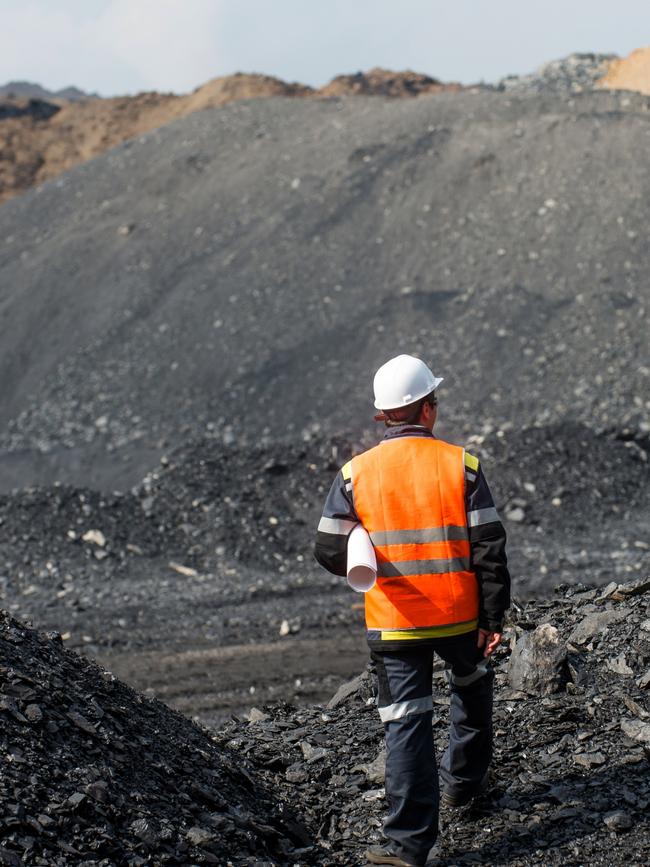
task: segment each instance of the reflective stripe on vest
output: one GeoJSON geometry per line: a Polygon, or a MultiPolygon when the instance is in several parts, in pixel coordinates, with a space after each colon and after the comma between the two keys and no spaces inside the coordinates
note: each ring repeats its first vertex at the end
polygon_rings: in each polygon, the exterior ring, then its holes
{"type": "Polygon", "coordinates": [[[386,639],[454,634],[475,628],[478,615],[478,585],[470,564],[470,549],[465,502],[465,462],[462,448],[429,437],[403,437],[385,441],[352,460],[351,473],[355,509],[363,525],[369,533],[377,555],[377,583],[365,596],[368,632],[386,639]]]}

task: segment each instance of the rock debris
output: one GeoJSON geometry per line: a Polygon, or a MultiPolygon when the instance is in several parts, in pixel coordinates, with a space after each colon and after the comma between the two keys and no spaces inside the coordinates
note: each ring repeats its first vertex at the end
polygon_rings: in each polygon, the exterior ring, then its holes
{"type": "MultiPolygon", "coordinates": [[[[297,707],[282,702],[256,707],[211,732],[124,686],[109,672],[63,648],[60,637],[40,635],[5,614],[0,622],[0,745],[3,769],[0,779],[0,854],[7,865],[215,864],[224,865],[349,865],[358,862],[365,845],[378,841],[385,804],[383,738],[369,668],[341,687],[326,706],[297,707]]],[[[496,653],[495,752],[489,791],[465,809],[443,811],[441,819],[441,863],[451,865],[486,863],[497,865],[641,865],[650,859],[650,714],[648,693],[636,681],[650,665],[650,633],[640,627],[650,616],[650,590],[644,580],[620,585],[617,599],[590,598],[590,590],[561,587],[546,601],[515,606],[506,627],[506,641],[496,653]],[[512,685],[511,649],[538,635],[543,646],[566,643],[572,662],[568,679],[539,695],[512,685]],[[570,637],[587,616],[595,613],[617,615],[585,645],[573,646],[570,637]],[[626,655],[631,672],[612,672],[607,663],[626,655]]],[[[434,734],[437,750],[444,749],[448,711],[447,685],[442,670],[434,673],[434,734]]]]}

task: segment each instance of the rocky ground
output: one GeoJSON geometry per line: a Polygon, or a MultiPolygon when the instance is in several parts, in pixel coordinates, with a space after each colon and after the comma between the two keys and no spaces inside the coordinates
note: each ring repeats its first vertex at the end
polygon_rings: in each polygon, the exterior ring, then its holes
{"type": "MultiPolygon", "coordinates": [[[[2,755],[0,841],[3,864],[16,865],[204,864],[237,865],[348,865],[362,862],[364,846],[379,839],[384,808],[382,734],[374,702],[373,680],[366,672],[339,689],[326,706],[299,708],[277,703],[257,709],[213,732],[201,730],[161,704],[138,695],[92,663],[63,649],[60,638],[38,635],[5,615],[0,623],[0,702],[2,755]]],[[[489,792],[467,808],[442,811],[440,864],[549,865],[644,865],[650,857],[650,703],[650,578],[599,589],[559,587],[549,600],[513,608],[504,644],[496,654],[495,755],[489,792]]],[[[439,751],[445,747],[448,702],[443,670],[434,673],[434,734],[439,751]]]]}
{"type": "MultiPolygon", "coordinates": [[[[312,562],[311,546],[323,499],[336,470],[355,452],[377,441],[370,392],[372,371],[398,350],[419,354],[441,375],[439,433],[479,455],[508,531],[515,599],[507,645],[498,655],[498,747],[493,796],[466,814],[443,816],[446,863],[642,864],[648,861],[647,687],[650,474],[648,169],[649,101],[641,95],[589,91],[602,57],[552,65],[528,83],[444,93],[433,79],[380,72],[338,81],[342,92],[420,95],[417,99],[266,99],[198,112],[131,141],[0,207],[0,604],[14,617],[63,636],[47,641],[7,618],[0,630],[4,752],[2,856],[9,864],[174,863],[348,865],[377,837],[383,805],[379,726],[366,677],[329,710],[321,706],[366,664],[361,599],[312,562]],[[551,681],[560,690],[540,697],[525,670],[535,626],[547,621],[560,630],[537,635],[558,653],[551,681]],[[195,794],[213,771],[230,809],[195,794]],[[91,656],[147,697],[138,696],[100,672],[91,656]],[[158,703],[156,698],[211,728],[209,735],[158,703]],[[509,681],[508,654],[517,639],[516,668],[509,681]],[[172,763],[173,744],[188,744],[182,760],[172,763]]],[[[37,124],[44,105],[12,106],[4,120],[37,124]]],[[[130,123],[161,105],[147,94],[122,108],[130,123]]],[[[199,102],[247,87],[244,77],[193,95],[199,102]]],[[[443,739],[446,704],[443,691],[436,692],[436,734],[443,739]]]]}
{"type": "MultiPolygon", "coordinates": [[[[313,561],[311,550],[322,503],[335,472],[362,443],[314,438],[299,445],[262,445],[251,451],[226,446],[219,437],[195,442],[173,453],[131,492],[107,494],[64,486],[19,491],[0,497],[0,596],[13,615],[63,633],[67,644],[95,656],[133,684],[212,724],[247,706],[253,694],[259,701],[283,697],[304,703],[324,699],[340,679],[355,672],[365,659],[360,598],[346,589],[344,580],[326,575],[313,561]]],[[[647,537],[650,466],[643,446],[594,433],[584,426],[563,426],[493,434],[470,446],[481,458],[509,533],[509,555],[516,596],[521,599],[547,595],[554,583],[623,581],[649,572],[650,550],[647,537]]]]}

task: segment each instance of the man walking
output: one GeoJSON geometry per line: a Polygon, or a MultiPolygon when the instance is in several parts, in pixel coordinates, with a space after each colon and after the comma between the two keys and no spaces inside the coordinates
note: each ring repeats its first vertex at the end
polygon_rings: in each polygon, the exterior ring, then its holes
{"type": "Polygon", "coordinates": [[[442,803],[452,807],[465,805],[486,786],[492,747],[492,709],[493,673],[487,659],[501,640],[504,614],[509,605],[510,580],[505,551],[506,535],[478,460],[463,449],[437,439],[432,433],[437,415],[437,389],[441,382],[421,360],[402,354],[383,364],[374,377],[375,405],[388,430],[380,444],[347,462],[333,482],[318,529],[314,556],[332,574],[347,574],[347,541],[350,533],[360,522],[370,535],[377,557],[377,583],[365,596],[367,639],[377,672],[379,713],[384,725],[387,752],[385,786],[389,812],[383,830],[388,843],[365,853],[369,863],[414,867],[424,865],[438,834],[439,791],[432,728],[432,669],[434,652],[446,662],[451,693],[449,745],[441,761],[442,803]]]}

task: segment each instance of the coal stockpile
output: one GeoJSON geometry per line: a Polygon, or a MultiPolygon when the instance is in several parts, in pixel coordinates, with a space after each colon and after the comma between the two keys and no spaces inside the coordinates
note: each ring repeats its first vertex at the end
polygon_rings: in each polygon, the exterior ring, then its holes
{"type": "MultiPolygon", "coordinates": [[[[443,810],[437,865],[550,865],[643,865],[650,859],[650,703],[650,578],[623,585],[612,584],[604,590],[559,588],[549,601],[516,608],[506,631],[507,643],[496,654],[495,751],[488,792],[463,809],[443,810]]],[[[367,673],[341,688],[327,707],[301,710],[278,706],[252,710],[249,724],[232,723],[219,732],[218,741],[243,753],[280,792],[303,806],[303,817],[320,847],[305,864],[344,865],[359,863],[366,844],[378,842],[385,809],[383,735],[373,697],[372,679],[367,673]]],[[[444,670],[434,672],[434,737],[439,754],[446,744],[448,702],[444,670]]]]}
{"type": "Polygon", "coordinates": [[[257,702],[289,697],[303,703],[324,699],[342,679],[357,671],[366,656],[360,601],[347,591],[345,580],[324,574],[311,555],[321,502],[337,469],[351,449],[334,441],[242,451],[215,440],[197,442],[171,455],[132,492],[109,494],[63,486],[24,490],[0,497],[0,595],[13,615],[61,632],[67,645],[96,657],[129,682],[211,725],[250,706],[252,693],[257,702]]]}
{"type": "Polygon", "coordinates": [[[59,481],[121,490],[137,483],[163,453],[206,432],[241,446],[327,431],[360,437],[370,413],[369,389],[372,370],[399,350],[423,355],[445,378],[441,395],[442,433],[457,441],[502,429],[549,425],[574,420],[634,437],[648,434],[647,237],[648,166],[648,101],[638,94],[517,95],[479,90],[400,101],[358,98],[317,102],[269,99],[199,113],[133,141],[0,208],[2,487],[59,481]]]}
{"type": "MultiPolygon", "coordinates": [[[[97,658],[128,681],[208,724],[220,724],[232,712],[244,712],[252,702],[284,698],[304,704],[324,700],[340,680],[356,672],[366,659],[361,598],[348,589],[344,579],[325,574],[312,557],[313,540],[326,492],[340,466],[371,441],[313,438],[300,442],[242,448],[224,445],[216,434],[173,451],[132,492],[108,494],[65,486],[29,489],[0,497],[0,592],[12,614],[63,633],[67,644],[97,658]]],[[[479,436],[469,446],[480,457],[508,532],[508,552],[515,593],[520,600],[548,595],[558,582],[605,584],[639,577],[650,570],[650,548],[647,538],[650,473],[646,450],[638,443],[595,432],[584,426],[566,424],[479,436]]]]}
{"type": "Polygon", "coordinates": [[[248,864],[286,863],[300,858],[299,850],[307,840],[307,831],[293,817],[293,810],[269,791],[242,756],[214,743],[208,733],[158,702],[143,698],[93,663],[63,649],[60,636],[41,636],[2,613],[0,621],[0,761],[0,860],[3,865],[127,865],[248,864]]]}
{"type": "MultiPolygon", "coordinates": [[[[131,492],[107,494],[64,486],[25,490],[0,497],[1,550],[5,566],[5,593],[24,599],[16,614],[42,618],[51,606],[53,595],[78,582],[87,603],[80,607],[77,593],[62,594],[63,606],[74,605],[68,616],[95,606],[103,610],[121,588],[126,592],[152,573],[157,578],[151,589],[160,596],[191,595],[192,577],[219,576],[219,594],[243,596],[246,575],[255,576],[257,590],[285,594],[302,587],[330,583],[310,555],[323,501],[336,472],[350,457],[372,443],[370,436],[360,440],[311,438],[297,445],[290,442],[245,448],[224,445],[217,435],[175,450],[131,492]],[[167,571],[169,586],[159,583],[160,569],[167,571]]],[[[647,445],[594,432],[583,424],[567,424],[500,432],[474,439],[467,446],[480,457],[511,539],[509,548],[518,594],[535,593],[561,580],[605,583],[643,573],[650,565],[646,529],[650,517],[647,491],[650,479],[647,445]]]]}
{"type": "MultiPolygon", "coordinates": [[[[385,810],[383,736],[375,704],[373,678],[367,670],[339,688],[326,705],[300,709],[284,703],[251,708],[245,718],[234,719],[212,736],[166,708],[124,687],[115,677],[61,647],[60,638],[38,635],[4,614],[0,626],[3,661],[0,683],[0,710],[3,759],[0,841],[3,863],[45,865],[137,864],[340,865],[359,863],[365,846],[378,840],[385,810]]],[[[461,810],[443,810],[438,864],[546,865],[551,864],[642,865],[650,858],[650,703],[650,577],[600,588],[560,586],[547,601],[514,606],[506,630],[506,642],[496,653],[495,752],[488,792],[461,810]]],[[[444,670],[434,671],[434,734],[437,750],[445,749],[448,700],[444,670]]]]}

